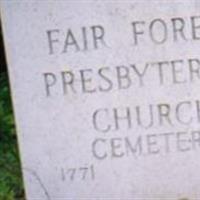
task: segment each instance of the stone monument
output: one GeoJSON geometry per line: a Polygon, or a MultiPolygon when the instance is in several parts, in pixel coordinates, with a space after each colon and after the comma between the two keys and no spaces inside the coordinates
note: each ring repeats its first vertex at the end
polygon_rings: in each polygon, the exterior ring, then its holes
{"type": "Polygon", "coordinates": [[[125,200],[152,199],[161,200],[186,198],[191,200],[200,199],[200,53],[200,4],[198,0],[182,1],[135,0],[129,1],[97,1],[93,0],[59,1],[50,0],[46,1],[31,0],[27,1],[13,1],[1,0],[1,15],[12,93],[27,200],[41,199],[45,200],[76,199],[115,199],[125,200]]]}

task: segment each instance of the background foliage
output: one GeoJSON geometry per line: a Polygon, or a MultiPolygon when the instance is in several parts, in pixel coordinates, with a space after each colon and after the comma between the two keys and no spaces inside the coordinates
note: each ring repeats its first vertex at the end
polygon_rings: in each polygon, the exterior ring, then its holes
{"type": "Polygon", "coordinates": [[[7,74],[4,72],[0,74],[0,200],[13,200],[24,199],[23,185],[21,176],[20,163],[18,151],[17,146],[17,142],[14,123],[14,119],[12,109],[10,94],[9,90],[7,74]]]}

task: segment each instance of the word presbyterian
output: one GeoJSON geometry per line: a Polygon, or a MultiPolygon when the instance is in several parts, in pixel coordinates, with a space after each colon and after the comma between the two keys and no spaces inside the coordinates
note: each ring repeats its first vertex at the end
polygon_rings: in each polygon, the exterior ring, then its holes
{"type": "Polygon", "coordinates": [[[179,84],[189,83],[200,82],[200,58],[190,58],[188,59],[182,59],[167,61],[168,60],[154,62],[150,62],[135,64],[122,65],[106,67],[96,68],[98,67],[82,68],[79,70],[73,66],[73,70],[69,70],[57,72],[49,72],[43,73],[44,85],[45,93],[47,97],[58,95],[82,94],[87,93],[102,93],[120,90],[130,89],[134,87],[145,87],[164,86],[170,86],[174,84],[178,85],[179,84]]]}

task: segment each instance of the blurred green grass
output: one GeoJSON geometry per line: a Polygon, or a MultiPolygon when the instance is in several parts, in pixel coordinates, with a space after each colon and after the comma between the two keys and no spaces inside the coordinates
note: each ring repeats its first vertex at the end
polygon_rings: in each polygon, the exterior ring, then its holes
{"type": "Polygon", "coordinates": [[[9,86],[7,74],[3,71],[0,75],[0,200],[24,200],[24,189],[23,184],[20,164],[20,160],[17,145],[17,140],[12,109],[12,104],[11,102],[9,86]]]}

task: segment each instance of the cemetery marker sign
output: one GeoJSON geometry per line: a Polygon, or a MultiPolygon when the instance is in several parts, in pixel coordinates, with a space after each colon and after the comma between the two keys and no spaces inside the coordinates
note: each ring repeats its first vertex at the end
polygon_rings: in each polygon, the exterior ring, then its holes
{"type": "Polygon", "coordinates": [[[27,198],[48,200],[69,199],[175,199],[187,198],[192,200],[200,198],[200,53],[200,4],[198,0],[172,1],[105,1],[41,1],[37,0],[23,1],[13,1],[1,0],[1,14],[12,92],[27,198]]]}

